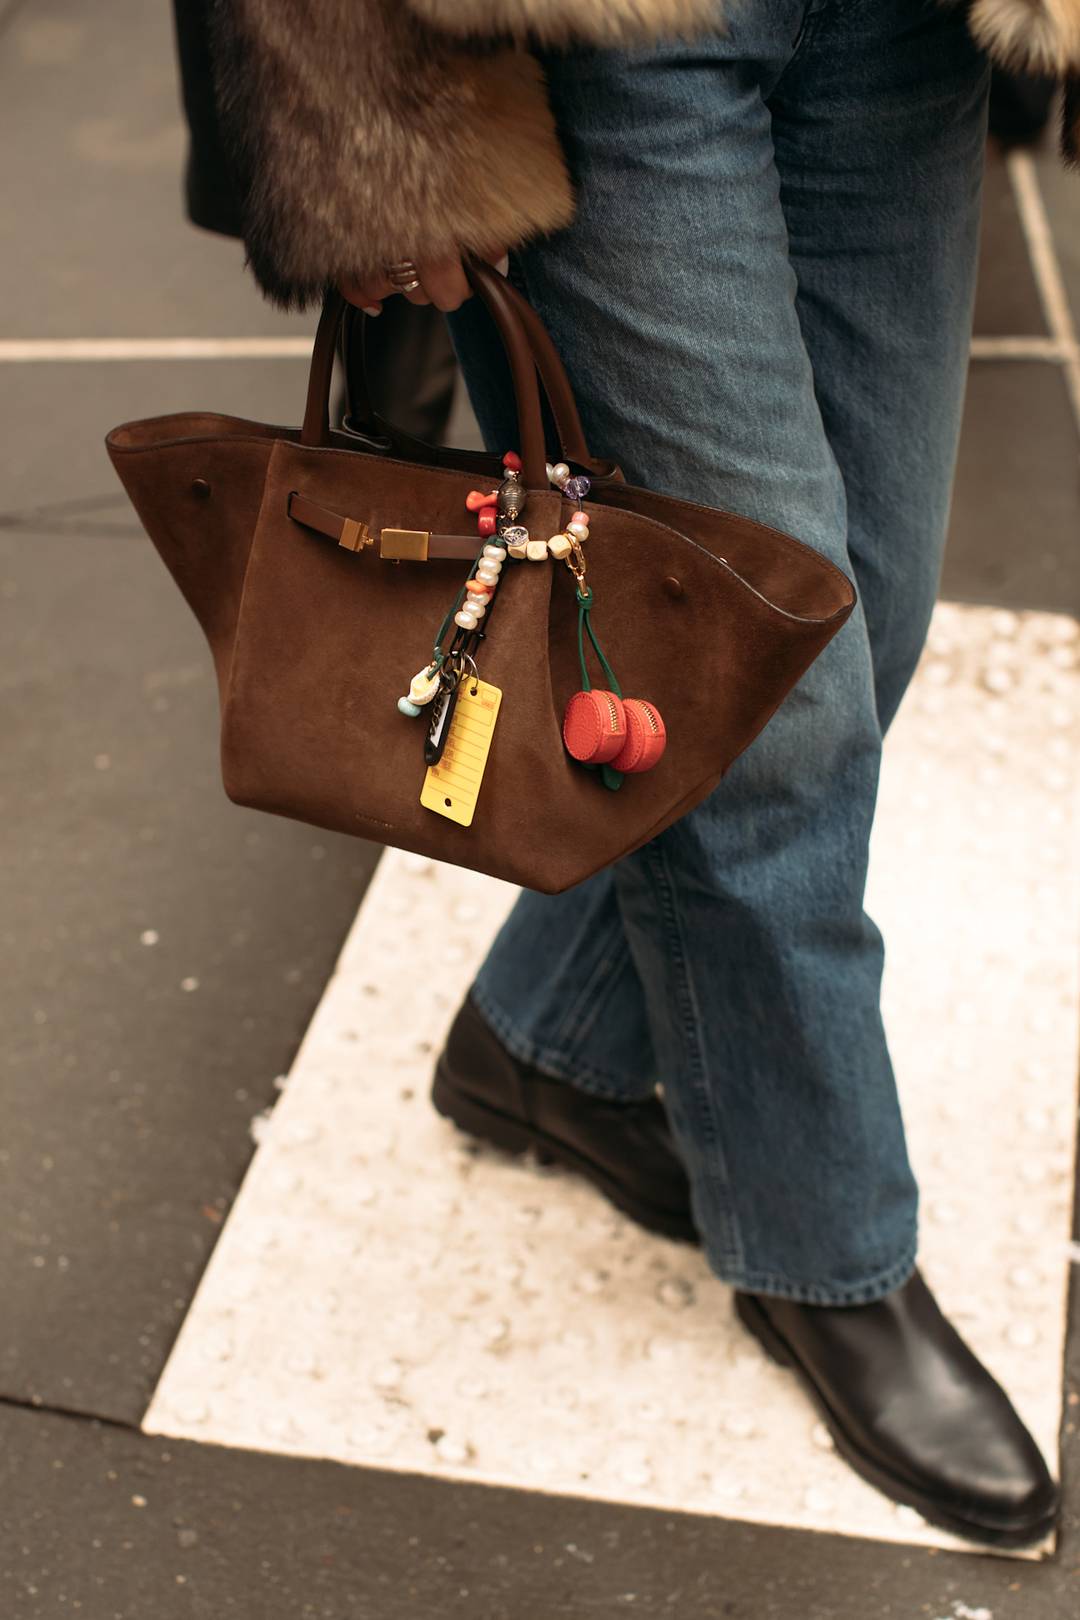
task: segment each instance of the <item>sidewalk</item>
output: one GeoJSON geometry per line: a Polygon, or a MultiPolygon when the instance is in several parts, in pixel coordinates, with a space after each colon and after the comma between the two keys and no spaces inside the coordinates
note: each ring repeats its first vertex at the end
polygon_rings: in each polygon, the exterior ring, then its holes
{"type": "MultiPolygon", "coordinates": [[[[0,511],[4,806],[0,1229],[9,1236],[0,1259],[0,1616],[80,1615],[80,1620],[357,1620],[463,1615],[512,1620],[714,1620],[1061,1620],[1080,1592],[1080,1310],[1074,1278],[1063,1395],[1067,1509],[1057,1554],[1042,1563],[946,1549],[886,1506],[889,1524],[829,1494],[831,1458],[790,1390],[733,1338],[718,1358],[715,1407],[668,1442],[686,1352],[707,1286],[692,1266],[611,1229],[605,1207],[559,1177],[470,1152],[427,1113],[422,1094],[430,1054],[381,1025],[380,1046],[350,1039],[341,1008],[369,973],[363,908],[342,978],[330,977],[379,855],[372,847],[230,807],[218,786],[214,684],[202,639],[115,483],[100,441],[117,421],[200,405],[288,423],[301,414],[311,324],[265,307],[242,272],[239,247],[190,230],[180,215],[181,138],[166,7],[105,0],[90,19],[77,0],[0,0],[0,117],[10,230],[0,262],[0,402],[8,475],[0,511]],[[495,1372],[445,1371],[425,1311],[462,1276],[433,1241],[459,1226],[465,1185],[503,1224],[508,1267],[524,1241],[543,1287],[564,1286],[562,1334],[588,1321],[623,1347],[655,1343],[662,1437],[641,1461],[641,1401],[621,1449],[597,1445],[598,1425],[500,1400],[516,1348],[452,1340],[449,1350],[495,1372]],[[417,1154],[431,1146],[430,1198],[458,1189],[458,1212],[431,1208],[407,1232],[414,1285],[375,1347],[352,1325],[368,1256],[405,1254],[376,1172],[350,1164],[318,1206],[332,1152],[362,1154],[361,1134],[413,1132],[417,1154]],[[700,1497],[702,1434],[753,1384],[780,1448],[816,1459],[791,1513],[766,1486],[776,1452],[729,1428],[700,1497]],[[346,1307],[309,1318],[289,1247],[310,1221],[310,1267],[346,1307]],[[320,1088],[346,1087],[338,1143],[285,1133],[318,1122],[320,1088]],[[612,1465],[599,1491],[567,1475],[566,1433],[612,1465]],[[541,1208],[564,1250],[555,1264],[509,1211],[541,1208]],[[649,1288],[603,1278],[607,1244],[649,1288]],[[237,336],[261,340],[257,358],[226,359],[215,346],[237,336]],[[518,1458],[509,1425],[540,1425],[518,1458]]],[[[1058,1404],[1054,1363],[1075,1118],[1075,989],[1069,976],[1077,844],[1070,832],[1080,585],[1080,183],[1047,157],[991,161],[977,330],[944,599],[910,720],[921,749],[899,743],[884,875],[971,883],[970,958],[949,954],[939,1017],[905,1012],[921,982],[918,932],[896,939],[898,1036],[911,1073],[940,1058],[941,1102],[961,1111],[918,1125],[932,1187],[927,1234],[951,1304],[984,1311],[970,1329],[1044,1425],[1058,1404]],[[947,1151],[997,1098],[998,1131],[979,1133],[986,1183],[949,1192],[947,1151]]],[[[423,884],[444,881],[392,857],[370,897],[403,929],[423,884]]],[[[508,1273],[485,1304],[450,1303],[494,1334],[520,1285],[508,1273]]],[[[477,951],[498,901],[455,893],[477,951]]],[[[603,1395],[603,1354],[564,1345],[582,1359],[580,1400],[603,1395]]],[[[708,1335],[695,1324],[693,1377],[708,1335]]]]}

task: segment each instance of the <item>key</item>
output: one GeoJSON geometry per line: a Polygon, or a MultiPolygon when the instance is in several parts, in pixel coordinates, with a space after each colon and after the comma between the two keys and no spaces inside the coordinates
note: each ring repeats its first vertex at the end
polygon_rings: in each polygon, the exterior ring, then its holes
{"type": "Polygon", "coordinates": [[[441,692],[433,699],[431,719],[425,743],[424,754],[425,762],[429,767],[439,764],[443,756],[454,712],[457,705],[460,675],[444,678],[441,692]]]}

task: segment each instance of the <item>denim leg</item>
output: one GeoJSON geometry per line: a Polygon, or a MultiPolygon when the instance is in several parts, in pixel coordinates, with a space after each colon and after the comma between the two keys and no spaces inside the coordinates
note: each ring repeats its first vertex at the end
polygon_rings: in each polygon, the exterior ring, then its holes
{"type": "Polygon", "coordinates": [[[768,100],[792,264],[798,280],[797,307],[829,443],[842,471],[847,499],[849,556],[868,622],[880,724],[887,730],[918,661],[936,596],[961,418],[974,295],[989,67],[970,37],[963,8],[916,7],[903,0],[823,7],[808,38],[768,100]],[[849,60],[855,51],[864,59],[854,78],[849,60]],[[880,49],[883,25],[890,33],[889,49],[880,49]]]}
{"type": "Polygon", "coordinates": [[[551,897],[523,890],[495,942],[471,992],[482,1013],[516,1057],[591,1094],[628,1102],[645,1099],[655,1092],[658,1077],[640,984],[629,946],[611,869],[563,894],[551,897]]]}
{"type": "MultiPolygon", "coordinates": [[[[863,604],[712,798],[612,874],[634,978],[604,936],[603,1017],[561,1019],[583,977],[573,948],[560,952],[539,996],[533,987],[540,914],[523,903],[520,925],[480,973],[477,993],[521,1048],[546,1048],[554,1072],[595,1069],[594,1049],[609,1060],[612,1018],[640,1030],[642,1000],[651,1037],[647,1069],[659,1072],[691,1179],[705,1250],[718,1274],[739,1286],[830,1304],[874,1298],[903,1281],[915,1258],[917,1201],[879,1009],[881,940],[861,906],[883,728],[918,650],[937,575],[970,295],[974,193],[971,163],[981,125],[982,66],[949,17],[912,0],[827,0],[816,8],[781,0],[732,0],[727,35],[701,44],[629,53],[580,52],[548,62],[552,93],[580,194],[574,226],[523,256],[527,285],[566,357],[595,453],[616,455],[633,480],[747,513],[793,531],[871,584],[863,604]],[[934,354],[928,383],[887,411],[848,420],[843,474],[830,438],[846,378],[862,397],[918,380],[895,356],[934,354]],[[810,271],[816,260],[840,265],[855,260],[835,294],[826,335],[808,336],[821,294],[810,271]],[[936,297],[900,296],[894,283],[897,232],[910,241],[902,275],[918,261],[936,297]],[[876,470],[898,461],[884,427],[911,437],[889,497],[868,501],[876,470]],[[860,510],[857,553],[848,520],[848,466],[860,510]],[[946,186],[942,147],[953,147],[956,185],[946,186]],[[887,565],[899,522],[904,561],[887,565]],[[874,569],[900,599],[883,602],[874,569]]],[[[471,311],[457,336],[485,431],[503,446],[513,436],[469,338],[471,311]]],[[[544,932],[568,941],[582,891],[553,901],[544,932]]],[[[601,960],[592,937],[586,967],[601,960]]]]}

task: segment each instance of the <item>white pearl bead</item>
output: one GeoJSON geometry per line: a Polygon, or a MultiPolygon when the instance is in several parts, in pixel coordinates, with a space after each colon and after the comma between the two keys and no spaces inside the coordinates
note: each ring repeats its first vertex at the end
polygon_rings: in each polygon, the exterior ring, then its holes
{"type": "Polygon", "coordinates": [[[530,540],[526,548],[526,555],[528,560],[536,562],[547,560],[548,555],[548,548],[546,542],[530,540]]]}
{"type": "Polygon", "coordinates": [[[553,481],[554,475],[554,465],[550,463],[545,463],[545,467],[546,475],[549,481],[553,481]]]}
{"type": "Polygon", "coordinates": [[[475,629],[478,621],[474,614],[461,610],[455,614],[454,621],[459,627],[468,630],[475,629]]]}
{"type": "Polygon", "coordinates": [[[589,535],[589,529],[588,525],[580,522],[571,521],[567,526],[566,532],[580,541],[587,540],[589,535]]]}
{"type": "Polygon", "coordinates": [[[560,486],[567,481],[570,476],[570,470],[567,464],[560,462],[553,465],[550,470],[550,478],[553,483],[560,486]]]}
{"type": "Polygon", "coordinates": [[[470,592],[463,606],[470,608],[474,608],[478,605],[486,606],[492,599],[492,592],[470,592]]]}
{"type": "Polygon", "coordinates": [[[483,555],[484,557],[500,563],[505,559],[506,553],[505,549],[501,545],[491,544],[487,544],[483,549],[483,555]]]}
{"type": "Polygon", "coordinates": [[[477,619],[483,617],[486,612],[486,604],[476,599],[472,600],[469,611],[477,619]]]}
{"type": "Polygon", "coordinates": [[[475,576],[478,582],[491,586],[496,585],[498,580],[501,567],[497,570],[494,566],[488,568],[482,565],[477,570],[475,576]]]}

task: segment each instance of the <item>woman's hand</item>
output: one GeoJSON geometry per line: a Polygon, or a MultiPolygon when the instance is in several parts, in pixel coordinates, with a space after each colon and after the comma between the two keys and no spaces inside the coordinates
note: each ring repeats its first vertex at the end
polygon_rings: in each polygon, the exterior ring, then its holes
{"type": "MultiPolygon", "coordinates": [[[[412,291],[402,294],[411,302],[418,305],[434,304],[442,312],[454,311],[470,297],[472,291],[467,279],[461,255],[448,259],[419,263],[416,268],[420,285],[412,291]]],[[[381,314],[383,300],[399,291],[384,274],[362,282],[342,281],[338,288],[346,299],[370,315],[381,314]]],[[[501,266],[506,250],[496,249],[481,255],[491,264],[501,266]]]]}

